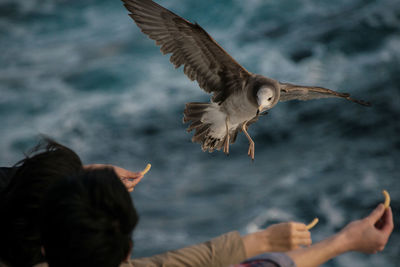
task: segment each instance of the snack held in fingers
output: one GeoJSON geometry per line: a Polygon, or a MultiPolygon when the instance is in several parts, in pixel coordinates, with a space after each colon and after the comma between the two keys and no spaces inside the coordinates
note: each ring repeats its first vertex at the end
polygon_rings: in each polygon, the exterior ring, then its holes
{"type": "Polygon", "coordinates": [[[313,228],[319,221],[319,220],[318,218],[314,218],[312,222],[307,225],[306,224],[306,229],[309,230],[313,228]]]}
{"type": "Polygon", "coordinates": [[[382,192],[385,198],[384,205],[386,209],[390,206],[390,197],[389,193],[385,190],[382,191],[382,192]]]}
{"type": "Polygon", "coordinates": [[[144,175],[151,169],[151,164],[147,164],[147,165],[143,171],[142,170],[141,174],[144,175]]]}

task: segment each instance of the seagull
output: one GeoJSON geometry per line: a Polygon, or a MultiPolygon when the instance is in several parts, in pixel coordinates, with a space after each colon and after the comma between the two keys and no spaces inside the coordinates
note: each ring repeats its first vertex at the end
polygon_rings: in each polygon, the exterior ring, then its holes
{"type": "Polygon", "coordinates": [[[248,155],[254,161],[255,151],[255,145],[247,130],[250,125],[258,120],[260,116],[264,115],[280,101],[297,100],[305,100],[334,97],[341,98],[366,106],[371,103],[354,99],[347,93],[342,93],[321,87],[305,86],[280,82],[271,78],[249,72],[233,58],[200,26],[196,23],[192,23],[156,3],[151,0],[122,0],[131,17],[144,34],[155,41],[163,54],[172,54],[169,61],[177,68],[183,65],[183,71],[191,81],[196,80],[200,88],[208,93],[212,93],[211,101],[207,103],[192,102],[186,104],[184,112],[183,123],[190,123],[187,132],[195,131],[191,141],[201,144],[202,150],[211,152],[223,149],[224,153],[229,154],[229,145],[235,142],[238,133],[242,131],[249,141],[248,155]]]}

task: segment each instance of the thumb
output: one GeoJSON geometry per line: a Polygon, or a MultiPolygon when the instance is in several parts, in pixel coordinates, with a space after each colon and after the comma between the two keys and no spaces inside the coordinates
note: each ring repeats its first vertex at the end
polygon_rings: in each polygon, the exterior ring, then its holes
{"type": "Polygon", "coordinates": [[[379,204],[371,213],[367,218],[371,223],[375,224],[383,215],[385,211],[385,208],[383,204],[379,204]]]}

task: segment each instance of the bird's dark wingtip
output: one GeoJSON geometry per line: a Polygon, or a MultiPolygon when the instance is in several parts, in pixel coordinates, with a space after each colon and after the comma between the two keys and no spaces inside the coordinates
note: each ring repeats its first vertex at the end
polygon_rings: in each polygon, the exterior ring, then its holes
{"type": "Polygon", "coordinates": [[[368,101],[358,100],[359,101],[355,102],[359,104],[367,107],[371,107],[372,106],[371,102],[368,101]]]}
{"type": "Polygon", "coordinates": [[[345,97],[345,98],[355,103],[365,106],[369,107],[372,106],[371,102],[367,101],[354,99],[349,96],[345,97]]]}
{"type": "Polygon", "coordinates": [[[372,103],[370,102],[365,102],[364,105],[368,107],[371,107],[372,105],[372,103]]]}

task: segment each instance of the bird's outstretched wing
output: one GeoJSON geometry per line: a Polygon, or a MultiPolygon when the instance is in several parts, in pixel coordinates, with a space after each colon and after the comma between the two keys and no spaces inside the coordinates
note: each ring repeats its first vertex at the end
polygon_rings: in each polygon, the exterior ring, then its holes
{"type": "Polygon", "coordinates": [[[327,98],[336,97],[343,98],[361,105],[370,106],[371,104],[362,100],[357,100],[350,97],[350,94],[346,93],[341,93],[328,89],[321,87],[315,87],[303,86],[286,83],[280,83],[281,90],[280,93],[280,101],[299,100],[308,100],[322,98],[327,98]]]}
{"type": "Polygon", "coordinates": [[[161,52],[164,54],[172,53],[170,60],[177,68],[184,64],[184,73],[192,80],[196,80],[201,88],[209,93],[214,92],[213,101],[218,103],[222,102],[232,93],[236,90],[241,90],[244,82],[251,74],[239,64],[220,46],[216,42],[208,33],[197,24],[193,24],[150,0],[122,0],[125,6],[131,13],[130,15],[141,30],[152,39],[155,40],[157,45],[161,46],[161,52]]]}

